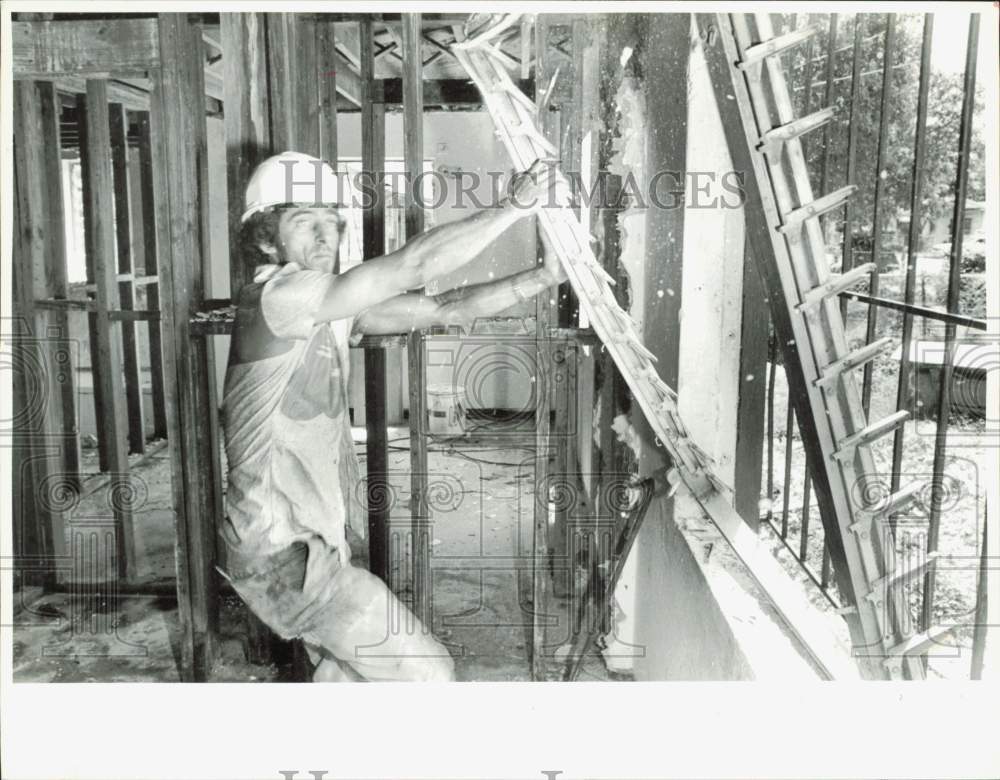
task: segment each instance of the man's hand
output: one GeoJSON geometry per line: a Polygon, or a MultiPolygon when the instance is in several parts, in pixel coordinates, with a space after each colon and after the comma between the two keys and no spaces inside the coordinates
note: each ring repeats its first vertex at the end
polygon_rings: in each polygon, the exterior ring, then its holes
{"type": "Polygon", "coordinates": [[[541,259],[541,270],[545,276],[549,286],[557,285],[569,280],[563,268],[556,251],[552,244],[546,231],[542,228],[541,224],[536,222],[536,227],[543,249],[543,255],[541,259]]]}
{"type": "Polygon", "coordinates": [[[555,165],[537,159],[528,169],[512,178],[508,200],[511,207],[522,211],[525,216],[536,212],[542,208],[560,203],[556,188],[561,193],[562,177],[555,165]]]}

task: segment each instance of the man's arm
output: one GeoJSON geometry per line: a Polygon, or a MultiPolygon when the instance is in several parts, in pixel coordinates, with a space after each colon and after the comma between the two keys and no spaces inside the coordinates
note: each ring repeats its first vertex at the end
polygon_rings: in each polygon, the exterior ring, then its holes
{"type": "MultiPolygon", "coordinates": [[[[408,291],[423,287],[431,281],[445,275],[467,263],[499,237],[512,224],[522,218],[533,214],[544,205],[544,200],[559,174],[555,169],[537,161],[515,187],[510,200],[498,209],[481,211],[465,219],[439,226],[422,234],[391,254],[355,266],[332,281],[316,314],[315,321],[320,322],[350,317],[390,299],[399,297],[408,291]]],[[[420,311],[422,304],[408,303],[420,311]]]]}
{"type": "Polygon", "coordinates": [[[493,316],[567,279],[544,231],[539,231],[544,249],[542,266],[509,276],[497,281],[458,288],[433,297],[417,293],[406,293],[372,307],[357,316],[354,327],[356,332],[372,334],[393,334],[440,325],[445,326],[457,325],[467,332],[478,318],[493,316]]]}

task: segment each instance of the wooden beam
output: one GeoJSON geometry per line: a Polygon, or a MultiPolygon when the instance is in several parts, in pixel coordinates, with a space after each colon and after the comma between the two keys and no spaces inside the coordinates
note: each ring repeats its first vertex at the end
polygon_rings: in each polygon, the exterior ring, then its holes
{"type": "MultiPolygon", "coordinates": [[[[40,81],[35,86],[39,110],[37,142],[43,167],[41,174],[45,189],[44,261],[40,266],[34,265],[34,298],[47,297],[64,298],[68,296],[68,277],[64,226],[60,132],[60,99],[52,84],[40,81]]],[[[73,363],[74,350],[65,348],[72,344],[68,319],[65,313],[37,313],[35,323],[38,332],[45,339],[44,350],[49,382],[48,391],[50,400],[46,409],[46,430],[49,436],[58,437],[61,451],[58,466],[69,484],[79,485],[80,447],[77,417],[76,367],[73,363]]],[[[58,532],[57,542],[62,546],[62,534],[58,532]]]]}
{"type": "MultiPolygon", "coordinates": [[[[427,388],[424,331],[413,331],[409,338],[407,350],[408,361],[409,427],[410,440],[413,600],[414,612],[429,631],[431,627],[431,518],[426,496],[428,479],[427,440],[427,388]]],[[[424,156],[421,27],[420,13],[406,13],[402,20],[404,169],[407,180],[405,199],[405,235],[408,242],[424,231],[424,211],[421,197],[412,186],[422,174],[424,156]]]]}
{"type": "MultiPolygon", "coordinates": [[[[132,241],[130,222],[130,211],[128,161],[128,118],[124,107],[117,103],[110,103],[109,108],[111,155],[113,178],[113,193],[118,275],[133,276],[132,241]]],[[[145,450],[145,435],[140,364],[135,322],[122,321],[120,325],[128,430],[129,453],[142,454],[145,450]]],[[[118,283],[119,308],[124,311],[135,310],[135,282],[132,278],[118,283]]]]}
{"type": "Polygon", "coordinates": [[[164,332],[163,352],[177,547],[176,556],[182,679],[207,680],[211,670],[218,614],[214,574],[217,501],[212,483],[219,480],[212,451],[213,442],[211,401],[215,380],[203,339],[191,340],[189,321],[203,297],[204,265],[209,257],[204,215],[207,186],[205,104],[200,29],[184,14],[164,13],[157,15],[162,68],[156,73],[151,119],[159,271],[164,332]]]}
{"type": "Polygon", "coordinates": [[[762,280],[753,262],[748,243],[744,251],[743,300],[742,307],[736,449],[734,457],[734,507],[747,524],[756,531],[759,527],[766,396],[766,373],[768,347],[769,309],[762,280]]]}
{"type": "Polygon", "coordinates": [[[155,19],[103,19],[93,21],[85,20],[12,22],[12,66],[15,79],[31,79],[50,76],[67,75],[108,78],[114,75],[141,74],[160,66],[158,53],[155,19]]]}
{"type": "MultiPolygon", "coordinates": [[[[127,435],[126,401],[122,381],[122,355],[120,337],[121,323],[112,323],[108,311],[119,308],[118,285],[116,279],[116,242],[113,219],[113,188],[107,88],[104,79],[88,79],[86,128],[88,164],[87,207],[90,213],[86,238],[88,255],[92,256],[98,310],[95,315],[97,335],[97,354],[91,356],[93,364],[99,367],[97,379],[101,386],[100,401],[97,413],[100,424],[108,430],[108,468],[113,480],[127,485],[130,478],[126,443],[127,435]]],[[[117,571],[120,578],[131,580],[135,578],[136,555],[131,512],[126,502],[114,505],[117,571]]]]}
{"type": "MultiPolygon", "coordinates": [[[[386,412],[386,359],[385,348],[366,348],[364,357],[365,397],[369,540],[369,566],[373,574],[387,581],[389,576],[389,505],[379,497],[388,494],[388,450],[386,412]]],[[[365,184],[373,190],[373,205],[363,213],[363,256],[366,261],[381,256],[385,253],[385,206],[383,189],[385,149],[385,113],[383,103],[374,101],[379,95],[373,76],[372,22],[366,19],[359,23],[361,47],[362,77],[362,174],[365,184]]]]}
{"type": "MultiPolygon", "coordinates": [[[[530,600],[532,616],[530,662],[532,680],[541,681],[546,678],[547,662],[545,654],[545,628],[547,599],[549,590],[548,568],[549,564],[548,531],[550,461],[551,455],[550,424],[551,397],[553,392],[552,349],[549,337],[550,328],[556,324],[556,312],[547,295],[540,295],[536,297],[535,402],[536,450],[535,454],[533,516],[531,594],[530,600]]],[[[551,143],[558,145],[558,114],[546,111],[542,116],[542,131],[551,143]]],[[[535,30],[538,51],[542,52],[549,33],[549,24],[541,16],[536,19],[535,30]]],[[[537,66],[538,78],[550,77],[551,60],[539,54],[537,66]]],[[[456,39],[461,34],[456,27],[456,39]]]]}
{"type": "Polygon", "coordinates": [[[319,156],[319,94],[315,50],[315,35],[310,22],[306,22],[295,13],[267,13],[266,18],[269,102],[273,148],[277,151],[291,150],[319,156]]]}
{"type": "Polygon", "coordinates": [[[317,21],[315,29],[316,41],[316,64],[318,73],[319,107],[320,157],[330,163],[336,171],[338,161],[337,130],[338,78],[341,74],[342,69],[338,64],[339,60],[335,47],[335,37],[334,26],[332,22],[317,21]]]}
{"type": "Polygon", "coordinates": [[[241,260],[240,241],[246,184],[257,165],[273,153],[269,122],[270,112],[267,85],[266,29],[265,13],[220,13],[222,44],[224,49],[225,123],[230,264],[230,294],[234,302],[238,300],[240,291],[250,279],[250,271],[241,260]]]}
{"type": "MultiPolygon", "coordinates": [[[[97,229],[93,222],[94,218],[90,205],[91,200],[90,191],[91,181],[87,115],[86,82],[84,82],[84,93],[76,96],[76,113],[80,162],[81,166],[82,212],[85,241],[85,272],[89,299],[94,302],[96,290],[94,257],[87,236],[97,229]]],[[[105,385],[101,377],[101,366],[96,358],[99,351],[96,307],[87,316],[90,363],[95,411],[103,407],[103,393],[105,385]]],[[[99,471],[104,472],[109,471],[110,427],[100,424],[97,428],[99,471]]]]}
{"type": "MultiPolygon", "coordinates": [[[[138,144],[140,205],[138,214],[142,224],[142,244],[136,248],[136,256],[143,256],[144,270],[146,274],[158,274],[156,215],[154,192],[149,112],[143,112],[138,118],[138,144]]],[[[148,335],[151,382],[151,395],[153,415],[153,438],[166,439],[168,430],[166,414],[160,321],[158,317],[148,323],[148,335]]],[[[150,311],[160,312],[160,283],[146,287],[147,307],[150,311]]]]}
{"type": "MultiPolygon", "coordinates": [[[[582,181],[589,187],[603,172],[600,166],[601,136],[601,56],[606,47],[604,23],[591,18],[583,40],[580,61],[580,92],[579,109],[581,137],[580,142],[579,170],[582,181]]],[[[594,473],[599,457],[593,435],[594,416],[593,411],[596,398],[595,369],[596,355],[591,355],[580,362],[577,396],[578,414],[577,421],[577,449],[586,496],[592,496],[594,473]]],[[[581,222],[596,236],[601,230],[599,206],[581,204],[581,222]]],[[[530,37],[522,42],[522,76],[526,79],[528,74],[527,61],[530,56],[530,37]]],[[[579,327],[590,326],[585,313],[581,310],[579,316],[579,327]]],[[[577,350],[578,355],[584,354],[584,350],[577,350]]]]}
{"type": "MultiPolygon", "coordinates": [[[[460,107],[483,106],[482,98],[472,81],[465,79],[424,79],[422,83],[424,108],[437,107],[460,107]]],[[[401,106],[403,102],[403,78],[381,79],[383,86],[384,103],[391,106],[401,106]]],[[[531,79],[525,80],[514,79],[514,84],[530,98],[534,97],[535,82],[531,79]]]]}
{"type": "MultiPolygon", "coordinates": [[[[21,324],[8,323],[12,354],[23,370],[12,372],[15,396],[13,441],[15,461],[12,476],[15,499],[15,551],[23,584],[52,588],[56,582],[53,557],[65,550],[63,516],[52,508],[50,479],[66,473],[61,448],[50,446],[61,420],[55,417],[62,410],[60,394],[53,395],[54,350],[40,327],[46,327],[45,313],[37,312],[34,301],[47,282],[45,270],[52,255],[51,242],[63,240],[52,233],[62,222],[51,220],[46,152],[58,154],[58,147],[49,150],[40,142],[52,132],[45,129],[53,117],[45,105],[54,97],[40,85],[20,83],[14,87],[14,236],[13,303],[21,324]],[[38,397],[49,399],[40,410],[36,405],[38,397]]],[[[70,477],[72,487],[76,481],[77,474],[70,477]]],[[[57,201],[60,210],[63,199],[57,201]]]]}

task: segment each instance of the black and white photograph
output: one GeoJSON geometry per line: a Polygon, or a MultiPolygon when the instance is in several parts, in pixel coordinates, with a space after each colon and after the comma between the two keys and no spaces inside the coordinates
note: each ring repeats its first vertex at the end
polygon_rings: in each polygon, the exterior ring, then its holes
{"type": "MultiPolygon", "coordinates": [[[[159,717],[157,748],[179,762],[202,715],[284,721],[371,706],[388,734],[407,731],[390,704],[420,702],[427,720],[471,718],[476,695],[510,697],[528,710],[550,700],[614,721],[631,700],[685,723],[684,697],[756,696],[764,710],[750,732],[817,716],[825,699],[781,709],[769,698],[807,691],[855,698],[867,724],[913,716],[944,743],[963,735],[970,753],[950,766],[965,776],[998,777],[997,712],[977,709],[1000,679],[1000,542],[995,524],[1000,426],[998,275],[998,3],[110,3],[8,2],[3,12],[3,248],[0,340],[3,543],[2,685],[20,701],[50,702],[29,717],[70,719],[52,693],[82,702],[133,694],[143,709],[107,705],[117,719],[159,717]],[[305,703],[296,715],[266,708],[272,697],[305,703]],[[959,697],[903,706],[886,695],[959,697]]],[[[234,764],[230,777],[400,777],[395,757],[370,746],[366,764],[342,744],[327,764],[234,764]]],[[[73,765],[6,738],[11,777],[69,777],[73,765]]],[[[549,780],[612,775],[571,761],[565,749],[518,775],[549,780]]],[[[851,732],[866,731],[848,710],[812,736],[831,753],[851,752],[851,732]]],[[[124,753],[78,776],[181,777],[180,770],[128,763],[124,753]]],[[[470,753],[462,769],[421,763],[409,776],[513,776],[470,753]]],[[[647,776],[767,776],[766,767],[673,769],[665,756],[647,776]]],[[[857,776],[946,776],[945,765],[860,764],[857,776]]],[[[779,776],[848,776],[844,766],[803,759],[779,776]]],[[[28,710],[7,704],[3,723],[28,723],[28,710]]],[[[38,745],[62,743],[55,720],[38,745]]]]}

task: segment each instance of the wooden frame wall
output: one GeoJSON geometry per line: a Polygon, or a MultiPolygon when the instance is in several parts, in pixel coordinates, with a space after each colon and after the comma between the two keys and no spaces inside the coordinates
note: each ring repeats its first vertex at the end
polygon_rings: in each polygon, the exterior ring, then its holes
{"type": "MultiPolygon", "coordinates": [[[[128,479],[128,453],[144,449],[141,397],[136,392],[140,364],[135,355],[135,321],[149,322],[154,378],[154,431],[169,438],[176,534],[176,583],[181,631],[181,673],[184,680],[209,679],[218,627],[215,527],[223,512],[214,359],[209,336],[228,333],[228,322],[216,327],[196,321],[197,312],[229,302],[210,297],[205,116],[220,107],[206,92],[200,25],[186,14],[165,13],[152,20],[103,20],[99,23],[15,22],[14,54],[19,94],[55,89],[34,79],[56,80],[87,97],[77,99],[82,118],[81,141],[86,184],[89,281],[94,298],[91,302],[67,301],[59,279],[21,299],[30,311],[38,299],[47,310],[83,309],[92,317],[98,402],[101,410],[103,467],[119,479],[128,479]],[[138,111],[138,199],[131,199],[128,178],[128,111],[138,111]],[[135,311],[135,287],[147,284],[148,311],[135,311]],[[136,76],[152,80],[150,94],[128,85],[136,76]],[[140,241],[128,231],[129,223],[142,225],[140,241]],[[134,269],[141,257],[146,278],[138,278],[134,269]]],[[[321,62],[329,64],[331,25],[319,19],[312,30],[291,14],[222,14],[223,47],[235,56],[226,59],[225,93],[230,247],[236,251],[243,189],[250,172],[263,158],[285,146],[317,154],[336,156],[336,97],[353,88],[362,92],[364,172],[379,183],[384,155],[385,85],[372,77],[371,16],[360,17],[363,73],[357,84],[308,78],[321,62]]],[[[426,407],[421,333],[409,336],[412,449],[414,610],[430,626],[429,514],[426,505],[426,444],[420,434],[426,407]]],[[[420,16],[407,14],[402,29],[406,64],[401,99],[407,128],[407,168],[414,176],[422,167],[421,119],[426,98],[442,100],[441,86],[423,83],[419,53],[420,16]]],[[[386,477],[384,346],[399,339],[365,339],[369,491],[386,477]]],[[[369,514],[372,570],[388,578],[388,517],[373,506],[369,514]]],[[[135,578],[131,518],[127,505],[116,510],[121,576],[135,578]]],[[[365,257],[383,253],[385,205],[380,200],[365,216],[365,257]]],[[[421,209],[412,200],[407,207],[407,237],[423,230],[421,209]]],[[[247,279],[246,268],[232,262],[229,279],[233,298],[247,279]]],[[[43,197],[20,201],[19,224],[34,224],[26,218],[43,197]]],[[[52,242],[31,251],[51,252],[64,270],[65,258],[52,242]]],[[[52,132],[58,132],[58,111],[51,108],[52,132]]],[[[552,394],[541,392],[539,402],[549,404],[552,394]]]]}

